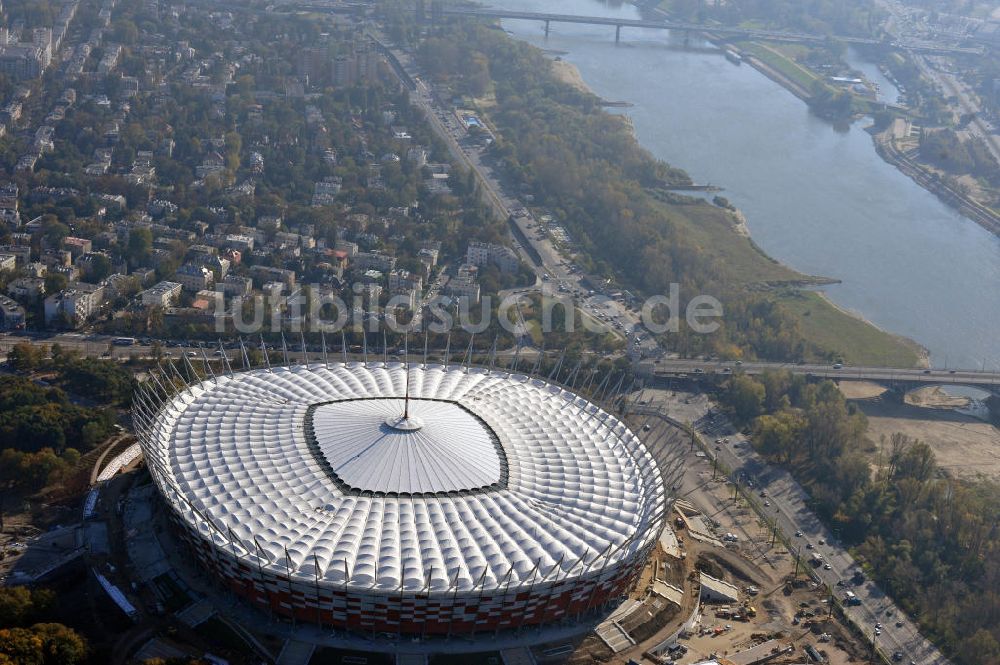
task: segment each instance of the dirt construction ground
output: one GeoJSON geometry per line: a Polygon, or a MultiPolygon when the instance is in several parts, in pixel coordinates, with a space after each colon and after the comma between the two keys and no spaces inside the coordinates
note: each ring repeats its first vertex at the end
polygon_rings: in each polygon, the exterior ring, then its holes
{"type": "Polygon", "coordinates": [[[934,451],[939,466],[947,472],[959,477],[970,478],[982,474],[995,480],[1000,480],[1000,429],[975,418],[952,411],[937,409],[932,410],[883,400],[856,402],[868,417],[869,424],[868,437],[877,444],[883,434],[887,439],[896,431],[928,443],[934,451]]]}

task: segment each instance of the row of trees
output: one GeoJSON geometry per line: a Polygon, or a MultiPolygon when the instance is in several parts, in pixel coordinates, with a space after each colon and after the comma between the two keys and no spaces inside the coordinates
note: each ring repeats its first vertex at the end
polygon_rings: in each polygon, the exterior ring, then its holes
{"type": "Polygon", "coordinates": [[[0,660],[0,665],[73,665],[86,661],[89,646],[83,637],[63,624],[40,622],[54,609],[56,596],[52,591],[45,589],[30,589],[19,587],[0,587],[0,660]]]}
{"type": "Polygon", "coordinates": [[[0,379],[0,449],[11,448],[24,452],[36,452],[48,447],[60,454],[73,447],[85,450],[92,448],[110,433],[113,421],[112,416],[101,410],[92,409],[71,403],[65,392],[58,388],[40,386],[25,378],[4,375],[0,379]]]}
{"type": "Polygon", "coordinates": [[[923,160],[954,174],[969,174],[987,179],[994,185],[1000,185],[1000,167],[981,141],[970,139],[963,140],[953,129],[930,130],[925,128],[920,135],[920,156],[923,160]]]}
{"type": "Polygon", "coordinates": [[[782,371],[756,377],[734,376],[720,393],[735,422],[752,430],[754,447],[771,461],[790,470],[811,495],[814,508],[872,570],[876,578],[946,653],[964,665],[1000,662],[1000,486],[989,480],[959,480],[947,477],[939,471],[932,449],[925,443],[900,434],[874,443],[865,438],[866,417],[847,403],[832,382],[813,384],[782,371]]]}
{"type": "MultiPolygon", "coordinates": [[[[711,335],[695,334],[685,328],[667,341],[670,347],[686,353],[716,353],[729,356],[749,355],[777,359],[798,359],[821,352],[804,340],[795,320],[786,311],[761,294],[749,291],[723,259],[688,234],[684,206],[669,206],[654,195],[666,185],[690,183],[689,175],[654,158],[638,144],[621,119],[603,111],[597,98],[558,81],[551,73],[551,63],[540,51],[507,38],[503,33],[478,24],[463,23],[445,27],[439,35],[428,39],[420,47],[421,61],[430,74],[459,91],[476,95],[481,83],[469,79],[473,61],[486,61],[497,105],[490,110],[490,118],[501,130],[493,154],[504,174],[567,227],[582,250],[582,263],[591,272],[616,279],[645,294],[667,294],[671,282],[680,284],[684,293],[711,293],[722,299],[726,315],[718,331],[711,335]]],[[[702,203],[693,215],[728,215],[727,211],[702,203]]]]}
{"type": "MultiPolygon", "coordinates": [[[[84,397],[89,401],[108,406],[126,407],[130,404],[134,383],[132,375],[118,363],[85,357],[56,343],[49,347],[24,342],[14,345],[8,353],[8,364],[18,372],[29,373],[41,370],[54,373],[54,382],[71,393],[84,397]]],[[[61,395],[60,399],[64,400],[66,395],[61,395]]]]}
{"type": "Polygon", "coordinates": [[[711,3],[700,0],[670,0],[668,7],[674,16],[688,20],[707,21],[718,21],[727,25],[755,24],[782,29],[791,29],[821,34],[831,34],[868,36],[876,33],[881,22],[880,12],[871,0],[733,0],[711,3]]]}

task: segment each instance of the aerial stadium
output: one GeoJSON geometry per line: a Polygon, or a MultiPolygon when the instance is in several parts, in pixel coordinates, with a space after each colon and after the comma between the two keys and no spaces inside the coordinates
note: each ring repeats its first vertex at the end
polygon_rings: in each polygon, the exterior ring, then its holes
{"type": "Polygon", "coordinates": [[[532,376],[467,366],[417,363],[310,363],[221,373],[193,382],[165,373],[151,376],[139,389],[134,406],[135,428],[151,475],[179,532],[202,568],[246,602],[274,615],[354,632],[419,636],[461,635],[575,621],[606,608],[632,589],[663,527],[669,502],[655,454],[619,418],[566,388],[532,376]]]}

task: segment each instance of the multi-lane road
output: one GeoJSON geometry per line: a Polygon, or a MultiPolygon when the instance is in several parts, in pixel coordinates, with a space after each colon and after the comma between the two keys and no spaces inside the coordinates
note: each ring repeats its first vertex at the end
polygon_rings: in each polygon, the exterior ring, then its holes
{"type": "Polygon", "coordinates": [[[651,335],[642,335],[640,316],[622,303],[585,288],[581,282],[582,274],[552,241],[541,226],[526,210],[522,202],[506,190],[492,165],[485,158],[485,148],[470,141],[467,129],[451,106],[439,100],[434,88],[421,79],[419,69],[408,53],[399,49],[388,47],[405,72],[416,83],[410,101],[421,109],[433,130],[447,145],[453,158],[474,173],[482,188],[484,200],[499,218],[508,220],[515,233],[515,245],[522,258],[533,268],[537,278],[534,290],[543,290],[549,285],[553,295],[572,297],[582,315],[605,326],[607,330],[627,340],[629,351],[635,355],[657,355],[660,349],[651,335]]]}
{"type": "MultiPolygon", "coordinates": [[[[845,612],[881,653],[891,660],[898,653],[899,662],[921,665],[948,665],[948,661],[937,648],[921,635],[915,623],[895,606],[894,601],[870,580],[856,585],[851,579],[859,568],[851,555],[808,507],[809,496],[788,472],[769,465],[752,448],[747,438],[730,425],[725,417],[714,412],[708,400],[689,400],[683,405],[666,405],[666,416],[676,422],[691,423],[701,437],[702,447],[725,468],[731,469],[731,478],[768,521],[776,523],[801,559],[808,560],[812,552],[818,553],[824,562],[816,567],[804,564],[812,576],[825,585],[842,601],[848,591],[853,591],[861,605],[845,606],[845,612]]],[[[661,414],[662,404],[635,407],[635,413],[661,414]]]]}
{"type": "Polygon", "coordinates": [[[786,370],[794,374],[839,380],[866,380],[884,382],[970,385],[988,389],[1000,386],[1000,370],[935,369],[844,366],[825,364],[807,364],[679,359],[660,358],[641,362],[639,368],[643,374],[667,378],[680,376],[695,377],[702,375],[730,374],[736,372],[754,375],[767,371],[786,370]]]}
{"type": "MultiPolygon", "coordinates": [[[[811,552],[819,553],[824,564],[813,568],[812,574],[828,587],[842,600],[848,590],[855,593],[861,604],[856,606],[845,606],[845,612],[866,635],[875,642],[876,647],[890,658],[897,652],[902,654],[903,662],[914,662],[920,665],[942,665],[949,662],[933,645],[920,634],[916,626],[875,583],[868,581],[858,585],[848,581],[859,567],[849,552],[838,543],[836,535],[828,531],[808,506],[809,496],[788,472],[770,466],[758,456],[746,439],[722,422],[716,422],[721,438],[729,438],[729,443],[721,443],[714,447],[719,460],[732,470],[735,481],[742,483],[746,491],[755,495],[758,504],[766,515],[777,522],[778,526],[798,548],[798,554],[808,559],[811,552]]],[[[698,423],[705,427],[712,427],[713,423],[708,420],[698,423]]]]}

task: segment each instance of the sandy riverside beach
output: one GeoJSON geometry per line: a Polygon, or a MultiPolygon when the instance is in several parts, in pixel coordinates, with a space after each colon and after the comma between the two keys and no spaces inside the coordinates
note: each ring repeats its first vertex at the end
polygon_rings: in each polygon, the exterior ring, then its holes
{"type": "Polygon", "coordinates": [[[559,80],[581,91],[596,95],[586,84],[576,66],[565,60],[560,58],[551,60],[553,68],[553,72],[559,80]]]}

